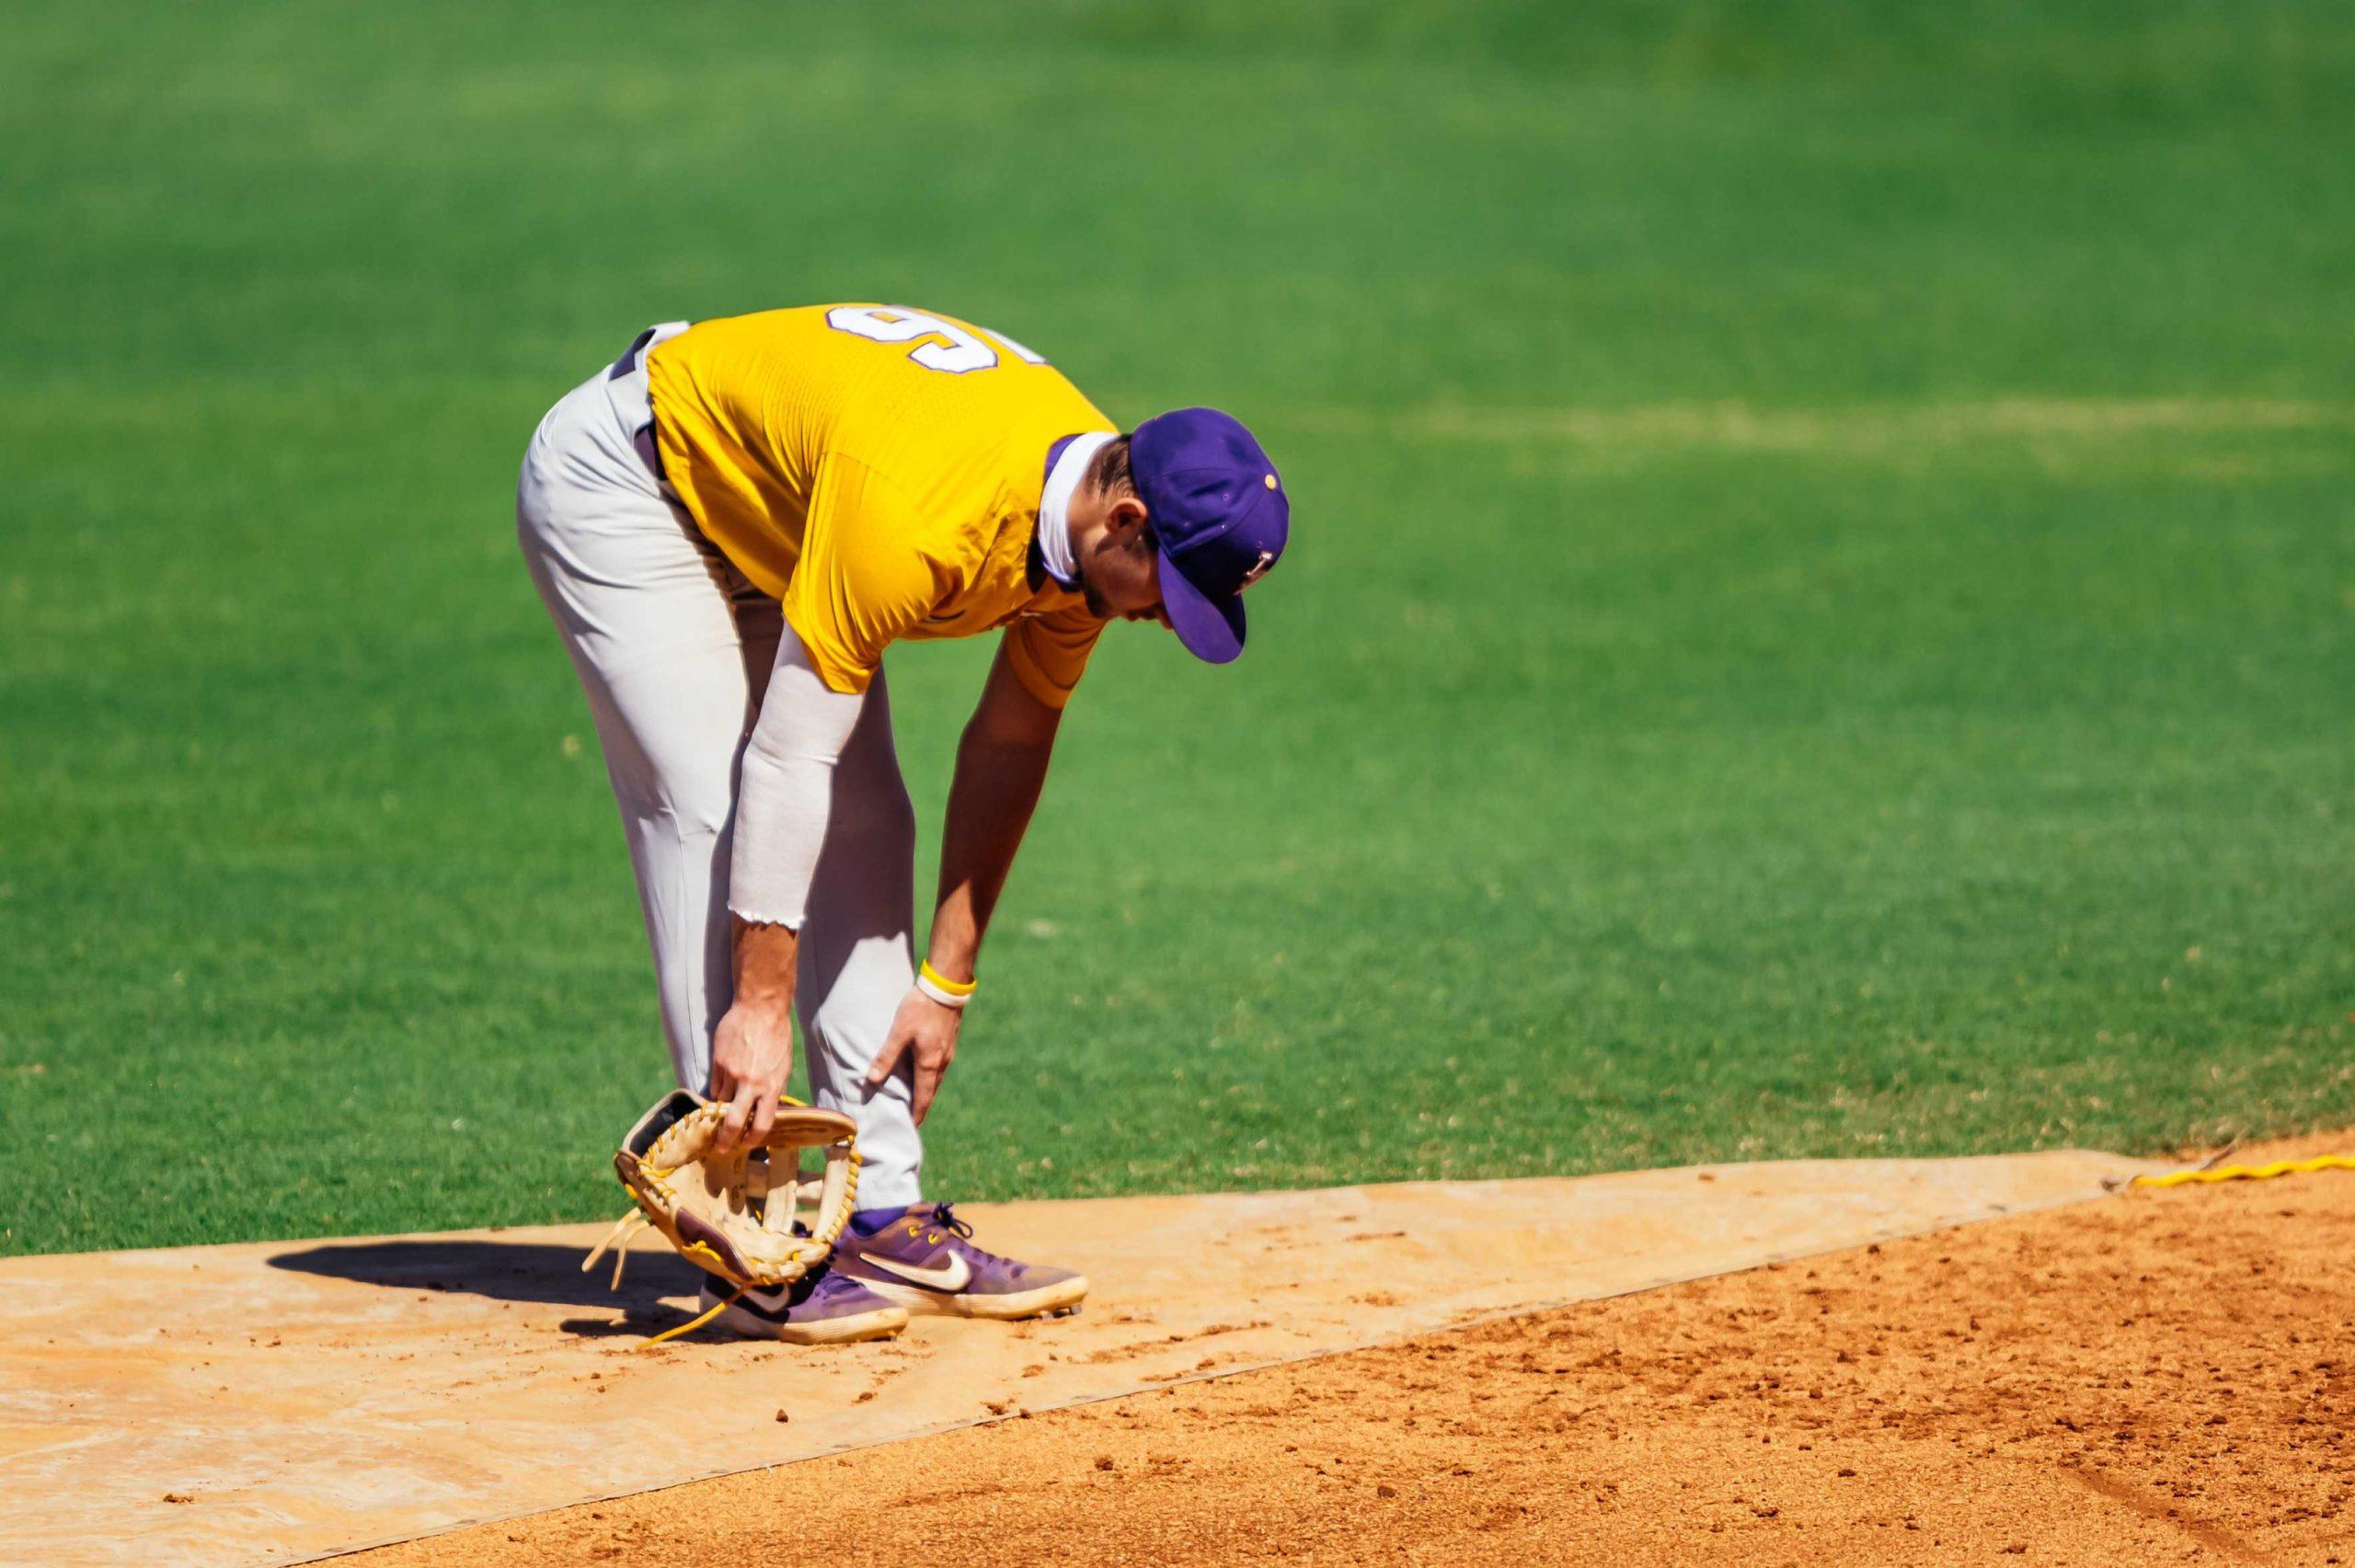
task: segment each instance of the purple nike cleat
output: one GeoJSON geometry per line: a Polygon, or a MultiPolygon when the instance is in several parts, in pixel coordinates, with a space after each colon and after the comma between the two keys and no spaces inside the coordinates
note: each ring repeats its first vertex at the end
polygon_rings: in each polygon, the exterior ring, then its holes
{"type": "MultiPolygon", "coordinates": [[[[906,1326],[909,1315],[903,1309],[832,1267],[821,1267],[778,1291],[749,1290],[719,1314],[714,1323],[747,1337],[769,1338],[798,1345],[838,1344],[895,1335],[906,1326]]],[[[733,1287],[706,1274],[701,1296],[701,1306],[707,1310],[725,1299],[733,1287]]]]}
{"type": "Polygon", "coordinates": [[[1090,1287],[1086,1278],[1072,1270],[1020,1263],[971,1244],[971,1225],[955,1216],[951,1203],[916,1205],[873,1234],[863,1236],[847,1228],[835,1242],[833,1268],[913,1311],[1006,1320],[1075,1310],[1090,1287]]]}

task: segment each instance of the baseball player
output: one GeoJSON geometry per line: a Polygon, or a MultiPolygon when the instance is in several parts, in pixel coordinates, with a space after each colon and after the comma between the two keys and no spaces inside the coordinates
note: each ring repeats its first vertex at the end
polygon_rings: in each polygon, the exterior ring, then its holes
{"type": "Polygon", "coordinates": [[[1079,1275],[984,1252],[949,1204],[924,1201],[920,1127],[953,1058],[991,914],[1040,791],[1062,712],[1109,620],[1156,621],[1205,661],[1231,661],[1244,646],[1243,592],[1276,563],[1287,542],[1289,501],[1274,466],[1241,423],[1212,408],[1167,412],[1125,434],[1039,355],[1003,335],[937,315],[877,304],[837,304],[653,327],[550,410],[530,442],[517,498],[523,553],[584,686],[629,841],[676,1081],[728,1105],[725,1138],[741,1144],[765,1132],[787,1082],[798,1016],[815,1102],[855,1117],[864,1162],[858,1211],[827,1266],[784,1292],[747,1294],[718,1320],[746,1334],[813,1344],[895,1333],[911,1310],[1013,1319],[1074,1308],[1088,1288],[1079,1275]],[[913,816],[893,750],[882,654],[895,640],[1002,635],[956,759],[925,959],[913,948],[913,816]]]}

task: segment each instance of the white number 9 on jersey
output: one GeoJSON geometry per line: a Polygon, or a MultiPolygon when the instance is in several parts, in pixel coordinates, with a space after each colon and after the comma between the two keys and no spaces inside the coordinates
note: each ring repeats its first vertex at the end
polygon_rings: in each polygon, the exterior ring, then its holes
{"type": "Polygon", "coordinates": [[[896,344],[924,339],[907,357],[923,367],[953,374],[994,368],[999,363],[998,347],[1029,364],[1045,364],[1043,357],[999,333],[986,329],[971,330],[934,316],[892,306],[844,306],[831,308],[826,318],[831,327],[879,342],[896,344]]]}

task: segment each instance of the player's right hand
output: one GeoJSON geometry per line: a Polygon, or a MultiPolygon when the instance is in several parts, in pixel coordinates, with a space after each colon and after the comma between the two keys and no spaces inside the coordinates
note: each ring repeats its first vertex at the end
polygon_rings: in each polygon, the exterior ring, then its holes
{"type": "Polygon", "coordinates": [[[728,1107],[715,1145],[723,1153],[757,1146],[770,1130],[790,1074],[793,1045],[791,1010],[747,1004],[740,1001],[724,1015],[716,1030],[708,1098],[728,1107]]]}

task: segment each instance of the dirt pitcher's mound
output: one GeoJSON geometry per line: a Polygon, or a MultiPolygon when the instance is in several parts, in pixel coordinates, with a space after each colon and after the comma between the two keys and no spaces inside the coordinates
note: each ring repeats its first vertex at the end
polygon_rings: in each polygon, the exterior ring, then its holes
{"type": "MultiPolygon", "coordinates": [[[[378,1568],[589,1562],[1222,1561],[1262,1558],[1502,1562],[2355,1562],[2355,1173],[2157,1191],[1439,1334],[1402,1344],[424,1539],[353,1560],[378,1568]]],[[[2252,1158],[2327,1152],[2355,1140],[2330,1137],[2268,1147],[2252,1158]]]]}
{"type": "Polygon", "coordinates": [[[1589,1299],[2057,1204],[2094,1200],[2149,1163],[2085,1150],[1950,1160],[1777,1162],[1584,1177],[977,1206],[972,1214],[991,1244],[1083,1268],[1097,1288],[1086,1315],[1057,1322],[1007,1325],[922,1320],[893,1343],[802,1352],[706,1332],[640,1352],[640,1341],[692,1316],[697,1276],[666,1250],[636,1265],[618,1293],[578,1262],[603,1225],[12,1259],[0,1263],[0,1562],[217,1565],[305,1560],[444,1529],[751,1470],[1375,1344],[1568,1300],[1589,1299]]]}

